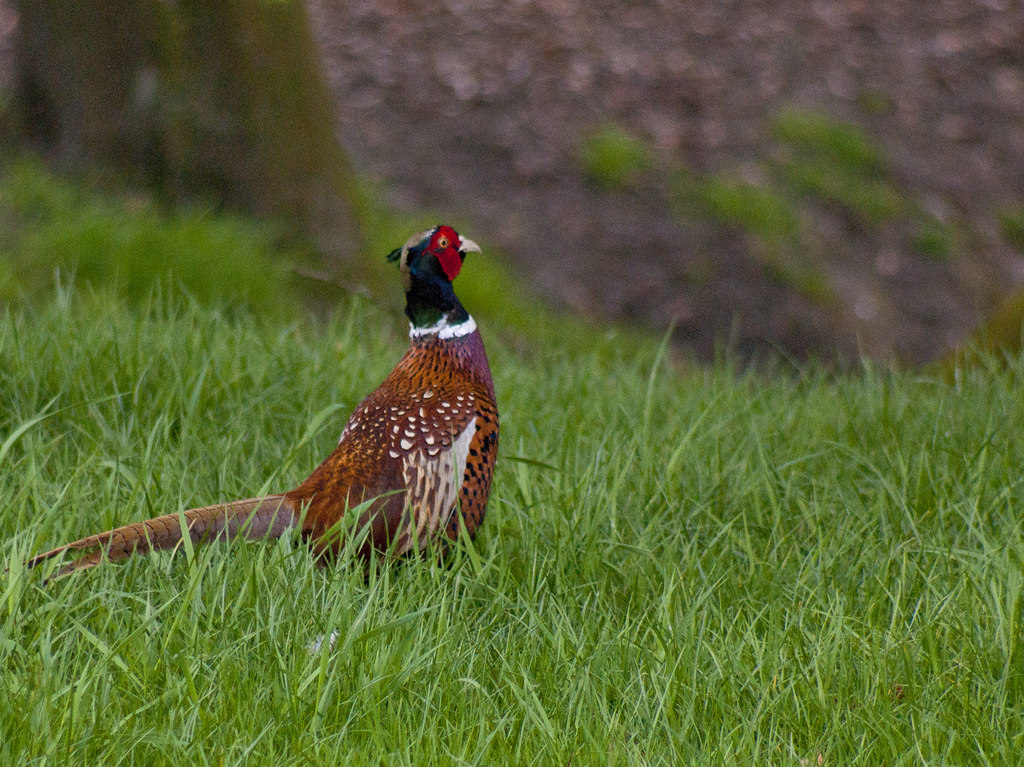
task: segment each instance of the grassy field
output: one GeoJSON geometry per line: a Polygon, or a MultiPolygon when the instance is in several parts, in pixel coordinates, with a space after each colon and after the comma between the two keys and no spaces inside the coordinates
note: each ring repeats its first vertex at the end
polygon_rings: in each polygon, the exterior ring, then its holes
{"type": "Polygon", "coordinates": [[[293,541],[215,546],[108,566],[42,586],[43,573],[21,570],[22,558],[81,534],[175,509],[289,487],[330,451],[349,411],[389,370],[406,345],[401,319],[360,298],[340,307],[331,322],[267,320],[241,309],[224,312],[164,296],[135,304],[66,289],[34,308],[7,309],[0,318],[0,555],[10,570],[0,575],[0,764],[684,764],[865,765],[1018,763],[1024,750],[1022,449],[1024,361],[978,367],[953,384],[925,376],[867,369],[855,374],[696,372],[673,368],[651,343],[615,336],[533,342],[500,327],[484,327],[502,411],[501,455],[487,521],[473,549],[459,549],[448,567],[415,560],[364,575],[356,565],[321,568],[293,541]],[[311,642],[339,631],[337,647],[310,653],[311,642]]]}

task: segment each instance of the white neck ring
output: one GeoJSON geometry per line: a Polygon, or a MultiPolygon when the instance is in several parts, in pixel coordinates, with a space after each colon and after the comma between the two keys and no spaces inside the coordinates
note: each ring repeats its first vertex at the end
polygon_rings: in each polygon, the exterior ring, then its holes
{"type": "Polygon", "coordinates": [[[417,327],[410,324],[410,338],[414,339],[432,335],[437,335],[439,339],[444,340],[467,336],[476,330],[476,324],[471,316],[464,321],[457,324],[450,324],[445,316],[440,321],[428,327],[417,327]]]}

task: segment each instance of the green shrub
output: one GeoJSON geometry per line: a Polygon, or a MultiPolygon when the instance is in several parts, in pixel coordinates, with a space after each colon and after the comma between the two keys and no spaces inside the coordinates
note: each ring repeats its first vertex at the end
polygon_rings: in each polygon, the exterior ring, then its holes
{"type": "Polygon", "coordinates": [[[1006,241],[1019,251],[1024,251],[1024,207],[1019,207],[1014,209],[1004,210],[999,215],[999,222],[1002,235],[1006,241]]]}
{"type": "Polygon", "coordinates": [[[891,113],[895,108],[895,102],[892,96],[883,91],[872,89],[866,89],[859,92],[856,97],[856,104],[866,113],[872,115],[881,115],[891,113]]]}
{"type": "Polygon", "coordinates": [[[651,169],[654,165],[654,157],[650,148],[641,140],[614,125],[606,125],[593,132],[584,140],[580,152],[580,158],[585,175],[599,185],[610,188],[620,188],[632,185],[643,171],[651,169]]]}
{"type": "Polygon", "coordinates": [[[884,171],[885,165],[881,149],[855,125],[835,120],[823,114],[795,109],[785,109],[776,116],[772,123],[772,131],[774,136],[803,156],[815,156],[827,159],[852,173],[864,174],[884,171]]]}
{"type": "Polygon", "coordinates": [[[856,126],[838,121],[821,114],[789,109],[780,113],[772,123],[772,134],[789,148],[790,156],[782,164],[783,177],[801,194],[838,205],[863,224],[874,227],[905,214],[909,207],[890,179],[881,149],[856,126]]]}
{"type": "Polygon", "coordinates": [[[771,187],[761,186],[719,175],[699,178],[681,172],[676,179],[676,191],[680,206],[699,211],[721,225],[747,233],[752,239],[751,254],[765,267],[774,279],[790,286],[810,300],[820,303],[830,303],[836,297],[827,277],[812,261],[804,244],[803,226],[793,200],[771,187]]]}
{"type": "Polygon", "coordinates": [[[912,245],[916,251],[924,255],[940,260],[946,260],[952,255],[954,247],[954,237],[952,228],[934,219],[927,219],[920,223],[912,241],[912,245]]]}
{"type": "Polygon", "coordinates": [[[801,234],[801,223],[792,203],[774,190],[721,176],[711,176],[696,187],[698,195],[711,217],[723,224],[737,227],[769,243],[781,245],[795,242],[801,234]]]}

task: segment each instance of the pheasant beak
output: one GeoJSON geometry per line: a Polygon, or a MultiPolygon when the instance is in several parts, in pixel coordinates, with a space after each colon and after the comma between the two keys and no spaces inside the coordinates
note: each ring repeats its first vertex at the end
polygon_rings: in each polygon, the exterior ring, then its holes
{"type": "Polygon", "coordinates": [[[466,253],[471,252],[482,253],[481,248],[473,241],[464,237],[460,237],[461,245],[458,250],[464,257],[466,253]]]}

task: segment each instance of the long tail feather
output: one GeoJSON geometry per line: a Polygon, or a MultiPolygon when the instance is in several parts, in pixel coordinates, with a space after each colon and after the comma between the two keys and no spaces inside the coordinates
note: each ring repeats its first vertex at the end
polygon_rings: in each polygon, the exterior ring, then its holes
{"type": "MultiPolygon", "coordinates": [[[[290,501],[282,495],[272,495],[187,510],[183,512],[190,540],[195,544],[204,541],[230,539],[240,534],[249,539],[276,538],[298,523],[299,514],[290,501]]],[[[183,538],[180,514],[175,513],[128,525],[81,539],[43,553],[25,563],[30,568],[67,551],[95,549],[62,566],[52,577],[59,577],[74,571],[95,566],[104,561],[120,561],[134,554],[174,548],[183,538]]]]}

